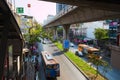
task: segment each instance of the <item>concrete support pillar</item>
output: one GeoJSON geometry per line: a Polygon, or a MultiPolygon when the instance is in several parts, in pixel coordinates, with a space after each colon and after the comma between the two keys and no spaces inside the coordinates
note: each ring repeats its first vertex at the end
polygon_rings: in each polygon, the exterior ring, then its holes
{"type": "Polygon", "coordinates": [[[15,57],[16,55],[17,65],[16,64],[18,76],[17,80],[20,80],[21,76],[23,73],[23,58],[22,53],[23,43],[21,39],[14,39],[14,44],[12,41],[13,47],[13,52],[15,57]],[[18,61],[19,58],[19,63],[18,61]],[[18,65],[19,65],[19,66],[18,67],[18,65]]]}
{"type": "Polygon", "coordinates": [[[1,55],[0,61],[0,65],[1,63],[0,68],[0,80],[2,80],[3,73],[4,69],[5,57],[7,53],[7,44],[8,38],[7,37],[8,33],[7,29],[4,28],[1,34],[0,47],[0,57],[1,55]]]}
{"type": "Polygon", "coordinates": [[[24,67],[23,62],[23,53],[22,55],[23,43],[21,39],[20,41],[21,46],[20,49],[20,74],[21,72],[20,76],[20,80],[22,79],[22,75],[24,74],[23,71],[24,73],[23,69],[23,65],[24,67]]]}
{"type": "Polygon", "coordinates": [[[68,51],[69,49],[69,31],[70,25],[68,24],[64,25],[63,26],[63,45],[64,51],[68,51]]]}
{"type": "Polygon", "coordinates": [[[58,38],[57,27],[54,27],[54,40],[57,40],[58,38]]]}
{"type": "Polygon", "coordinates": [[[63,39],[65,40],[69,40],[69,31],[70,25],[68,24],[64,25],[63,26],[63,39]]]}

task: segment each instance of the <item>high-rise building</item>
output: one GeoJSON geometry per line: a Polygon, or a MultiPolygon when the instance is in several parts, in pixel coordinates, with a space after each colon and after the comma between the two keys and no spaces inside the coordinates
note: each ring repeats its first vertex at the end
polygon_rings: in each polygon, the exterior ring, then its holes
{"type": "Polygon", "coordinates": [[[62,4],[57,3],[56,6],[56,13],[59,13],[62,9],[62,4]]]}
{"type": "Polygon", "coordinates": [[[56,6],[56,11],[57,15],[60,11],[65,10],[67,10],[69,8],[67,7],[71,5],[63,4],[61,4],[57,3],[56,6]]]}

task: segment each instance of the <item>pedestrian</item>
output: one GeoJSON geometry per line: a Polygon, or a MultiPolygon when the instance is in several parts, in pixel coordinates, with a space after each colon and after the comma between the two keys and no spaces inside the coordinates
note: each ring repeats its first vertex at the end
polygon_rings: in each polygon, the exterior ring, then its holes
{"type": "Polygon", "coordinates": [[[36,73],[37,72],[39,71],[39,63],[37,61],[35,64],[35,75],[36,73]]]}

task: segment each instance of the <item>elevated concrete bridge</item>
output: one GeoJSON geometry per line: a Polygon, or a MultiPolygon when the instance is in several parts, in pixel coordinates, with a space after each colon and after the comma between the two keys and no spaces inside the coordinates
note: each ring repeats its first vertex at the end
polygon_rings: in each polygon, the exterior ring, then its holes
{"type": "Polygon", "coordinates": [[[66,4],[70,5],[77,6],[76,8],[72,7],[70,7],[67,11],[69,12],[64,11],[66,12],[62,11],[60,14],[56,15],[55,19],[52,20],[43,26],[49,27],[56,26],[62,24],[60,25],[66,24],[79,23],[84,22],[95,21],[109,19],[119,18],[120,11],[119,7],[120,9],[120,1],[116,0],[98,0],[100,1],[92,0],[44,0],[42,1],[47,1],[59,3],[66,4]]]}
{"type": "MultiPolygon", "coordinates": [[[[42,0],[45,1],[55,2],[62,3],[70,5],[74,5],[73,6],[69,6],[67,10],[64,11],[64,10],[60,12],[60,13],[55,16],[55,18],[44,25],[45,28],[51,27],[55,27],[60,25],[64,27],[64,30],[65,29],[69,29],[70,25],[76,23],[88,22],[92,21],[96,21],[110,19],[115,19],[120,17],[120,9],[119,11],[120,5],[119,6],[120,2],[120,1],[112,0],[103,0],[105,1],[101,0],[99,1],[93,0],[42,0]],[[66,24],[67,26],[67,28],[65,28],[66,24]]],[[[65,30],[64,39],[68,39],[69,37],[67,36],[69,31],[70,30],[65,30]]],[[[55,33],[56,35],[56,30],[55,33]]]]}
{"type": "Polygon", "coordinates": [[[81,23],[86,22],[96,21],[110,19],[115,19],[120,17],[120,12],[113,11],[103,10],[91,8],[87,7],[89,8],[85,7],[82,7],[72,6],[69,8],[67,8],[69,9],[65,11],[61,11],[60,13],[56,15],[54,19],[50,21],[46,24],[45,23],[44,27],[51,27],[60,25],[69,24],[81,23]]]}
{"type": "Polygon", "coordinates": [[[42,1],[46,1],[58,3],[71,5],[83,7],[86,7],[98,9],[101,9],[104,10],[102,9],[106,10],[119,11],[120,11],[119,9],[120,7],[120,1],[118,0],[39,0],[42,1]]]}

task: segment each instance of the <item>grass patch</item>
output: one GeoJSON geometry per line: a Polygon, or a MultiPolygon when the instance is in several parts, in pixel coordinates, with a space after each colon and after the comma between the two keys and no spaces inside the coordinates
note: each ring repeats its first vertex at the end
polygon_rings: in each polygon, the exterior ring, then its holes
{"type": "MultiPolygon", "coordinates": [[[[84,72],[88,77],[92,79],[92,77],[93,79],[96,73],[96,70],[89,65],[83,60],[72,53],[72,52],[69,51],[64,54],[67,56],[77,67],[78,65],[78,68],[84,72]]],[[[99,75],[96,80],[107,80],[99,74],[99,75]]]]}
{"type": "MultiPolygon", "coordinates": [[[[84,72],[91,80],[93,80],[94,76],[95,78],[96,70],[89,65],[83,60],[79,57],[73,54],[73,53],[69,51],[64,54],[67,56],[77,67],[78,65],[78,68],[84,72]]],[[[58,42],[55,42],[55,45],[61,50],[63,50],[62,44],[58,42]]],[[[104,78],[100,73],[96,79],[97,80],[106,80],[108,79],[104,78]]]]}
{"type": "Polygon", "coordinates": [[[55,44],[58,48],[59,49],[62,51],[63,51],[63,47],[61,43],[59,42],[55,42],[55,44]]]}

